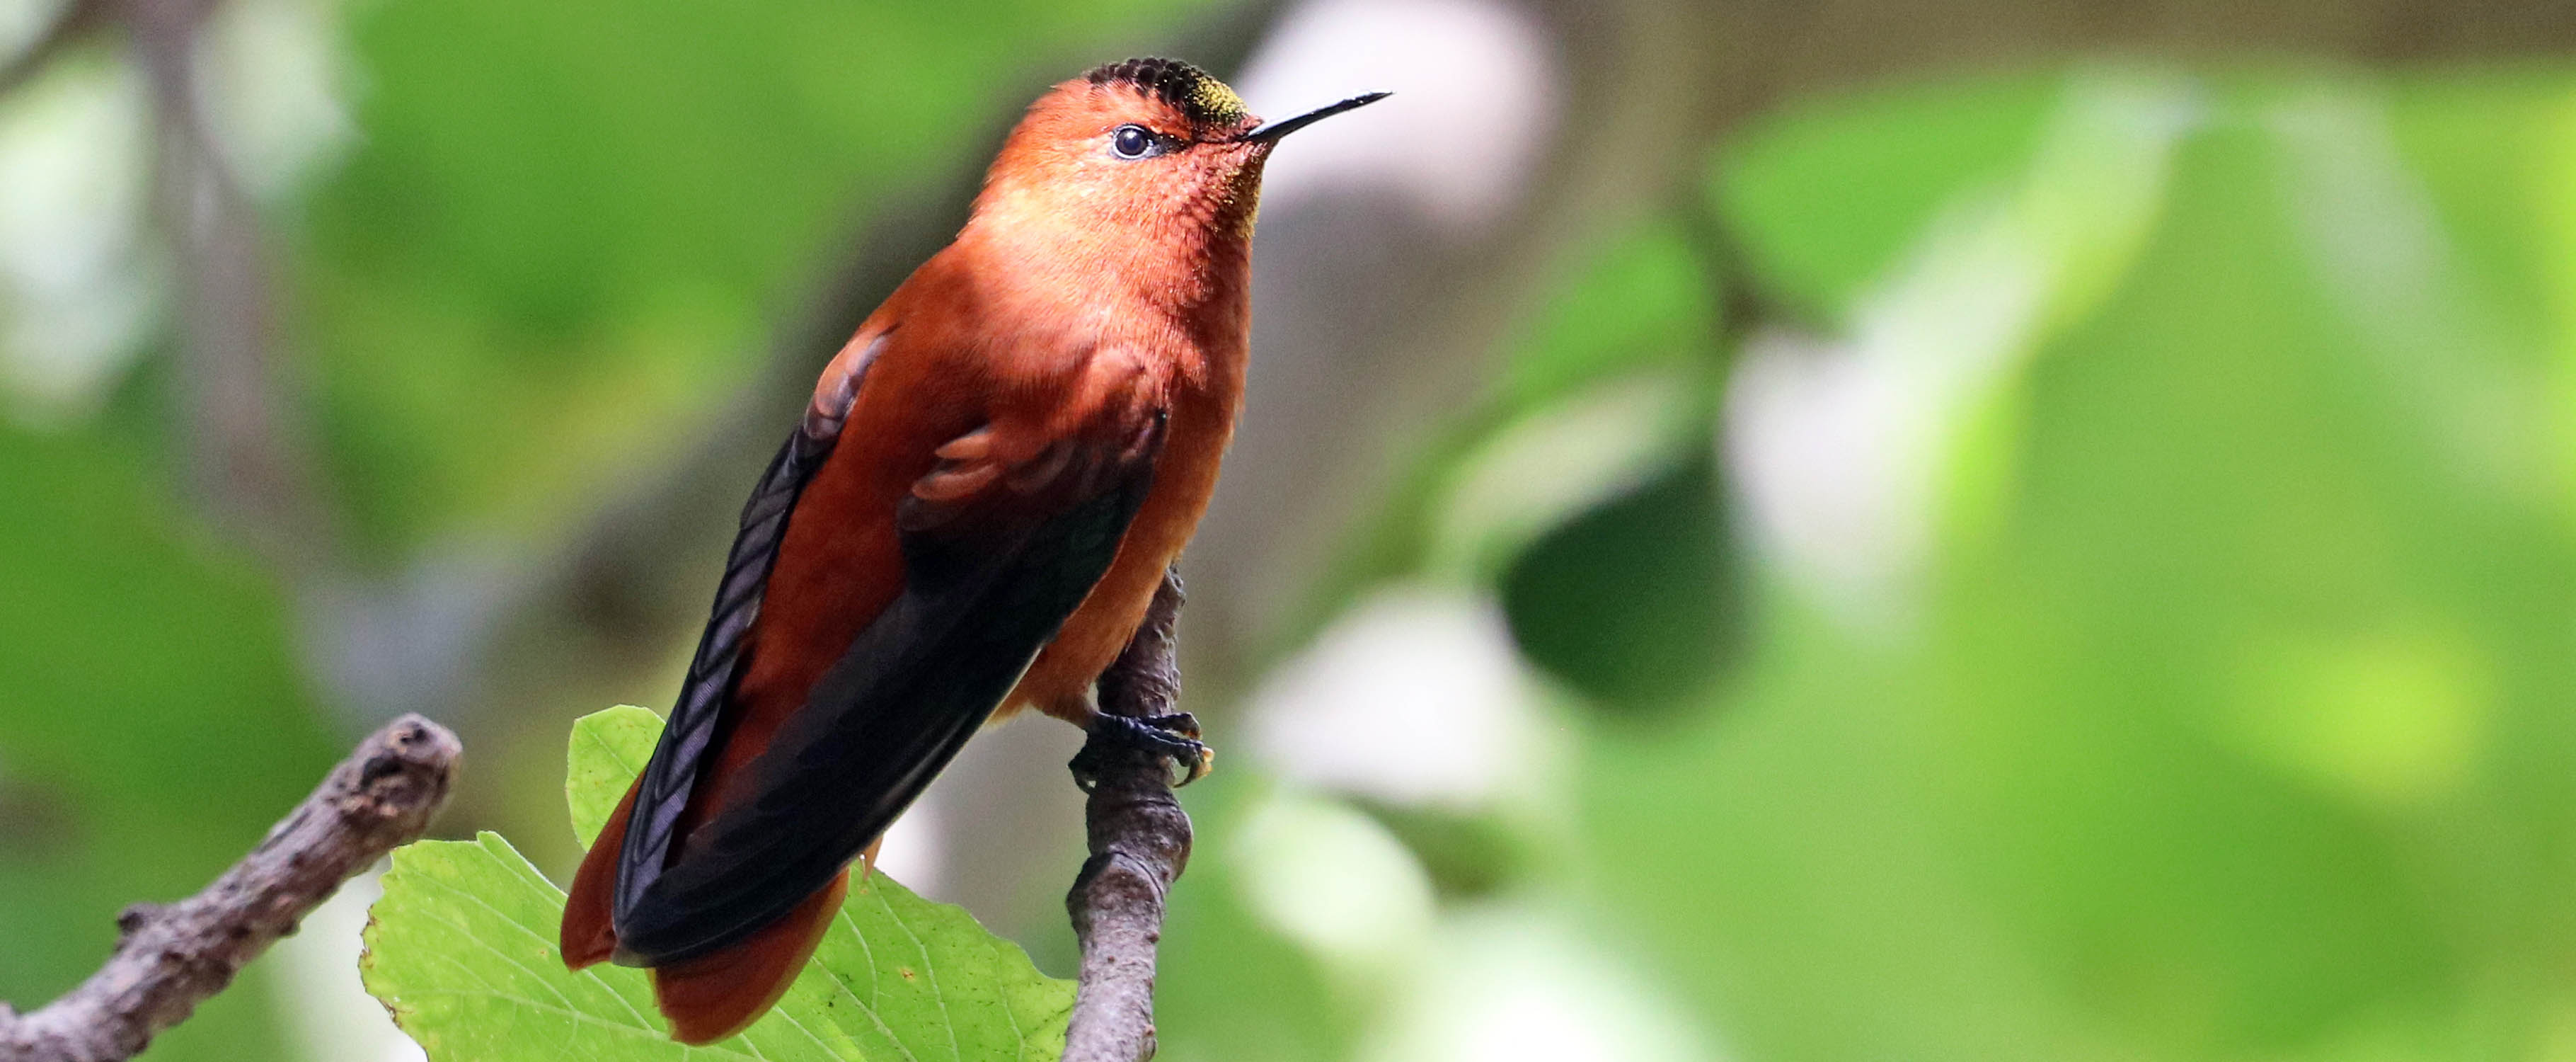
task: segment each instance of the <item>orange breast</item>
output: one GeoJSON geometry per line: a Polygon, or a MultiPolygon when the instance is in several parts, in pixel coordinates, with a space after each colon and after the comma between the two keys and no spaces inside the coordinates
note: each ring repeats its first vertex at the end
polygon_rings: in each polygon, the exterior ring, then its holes
{"type": "Polygon", "coordinates": [[[1165,572],[1187,544],[1213,493],[1223,452],[1232,435],[1237,402],[1235,393],[1183,389],[1174,395],[1170,422],[1151,491],[1123,539],[1113,565],[1034,663],[997,714],[997,719],[1027,705],[1071,722],[1084,723],[1090,711],[1090,685],[1116,658],[1141,623],[1165,572]]]}
{"type": "MultiPolygon", "coordinates": [[[[997,715],[1028,705],[1079,723],[1087,717],[1090,685],[1121,651],[1208,505],[1240,403],[1248,328],[1238,282],[1222,285],[1235,295],[1200,316],[1194,329],[1135,323],[1130,334],[1099,336],[1096,315],[1071,312],[1065,293],[962,268],[971,259],[956,248],[926,264],[880,311],[869,327],[894,326],[860,386],[838,446],[801,499],[787,531],[737,699],[742,711],[724,760],[748,762],[852,641],[902,590],[903,569],[894,513],[915,483],[938,463],[934,451],[952,439],[1003,420],[1069,425],[1083,421],[1085,397],[1074,384],[1101,349],[1152,367],[1170,414],[1152,488],[1124,538],[1110,569],[1035,661],[997,715]]],[[[1237,278],[1244,264],[1238,248],[1225,261],[1237,278]]]]}

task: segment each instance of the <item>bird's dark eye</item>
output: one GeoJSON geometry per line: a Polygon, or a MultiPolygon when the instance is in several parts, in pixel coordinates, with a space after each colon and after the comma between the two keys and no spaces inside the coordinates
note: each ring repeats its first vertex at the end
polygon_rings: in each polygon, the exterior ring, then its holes
{"type": "Polygon", "coordinates": [[[1152,132],[1140,125],[1130,124],[1118,127],[1112,134],[1112,149],[1115,154],[1124,159],[1140,159],[1156,153],[1157,141],[1152,132]]]}

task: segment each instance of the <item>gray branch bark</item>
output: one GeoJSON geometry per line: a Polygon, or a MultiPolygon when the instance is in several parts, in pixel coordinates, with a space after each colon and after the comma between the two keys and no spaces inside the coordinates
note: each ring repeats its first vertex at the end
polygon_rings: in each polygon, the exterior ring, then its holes
{"type": "MultiPolygon", "coordinates": [[[[1063,1062],[1141,1062],[1154,1056],[1153,993],[1167,891],[1186,866],[1192,843],[1192,825],[1175,798],[1164,757],[1121,746],[1090,749],[1099,771],[1085,811],[1090,855],[1066,900],[1082,956],[1063,1062]]],[[[1102,711],[1136,718],[1176,713],[1180,674],[1174,652],[1174,626],[1184,595],[1177,575],[1168,572],[1142,626],[1121,656],[1099,680],[1099,701],[1102,711]]]]}
{"type": "Polygon", "coordinates": [[[362,870],[396,847],[420,836],[445,799],[462,750],[456,738],[443,727],[417,716],[404,716],[370,736],[246,856],[199,894],[168,906],[136,903],[117,916],[121,939],[107,963],[84,983],[42,1009],[19,1016],[0,1003],[0,1062],[118,1062],[142,1051],[158,1033],[186,1019],[198,1003],[227,987],[237,972],[362,870]]]}
{"type": "Polygon", "coordinates": [[[279,313],[259,210],[229,161],[206,112],[197,65],[198,43],[225,0],[118,0],[136,60],[149,84],[158,134],[154,173],[160,211],[177,254],[181,317],[178,350],[182,385],[176,392],[189,438],[184,452],[196,502],[292,579],[328,571],[337,560],[337,519],[324,498],[295,420],[295,405],[274,347],[279,313]]]}

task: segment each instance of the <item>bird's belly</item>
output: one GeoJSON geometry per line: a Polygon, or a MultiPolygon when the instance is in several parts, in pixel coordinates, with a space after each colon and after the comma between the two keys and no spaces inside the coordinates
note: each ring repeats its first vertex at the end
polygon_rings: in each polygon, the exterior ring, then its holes
{"type": "Polygon", "coordinates": [[[1232,430],[1232,410],[1223,402],[1178,403],[1156,471],[1154,484],[1125,535],[1108,571],[1035,660],[994,716],[997,721],[1028,706],[1077,724],[1088,721],[1092,683],[1118,656],[1141,623],[1164,575],[1192,536],[1214,490],[1221,456],[1232,430]]]}

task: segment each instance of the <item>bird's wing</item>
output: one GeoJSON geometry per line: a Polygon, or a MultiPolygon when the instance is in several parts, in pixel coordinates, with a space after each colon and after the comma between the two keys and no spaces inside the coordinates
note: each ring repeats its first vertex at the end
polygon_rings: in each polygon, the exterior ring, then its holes
{"type": "Polygon", "coordinates": [[[805,488],[835,448],[858,389],[890,332],[855,337],[826,369],[809,410],[766,469],[745,506],[708,621],[656,749],[632,792],[619,858],[613,909],[623,912],[652,877],[633,868],[661,868],[677,838],[678,825],[717,739],[727,699],[740,676],[746,645],[757,620],[790,518],[805,488]]]}
{"type": "MultiPolygon", "coordinates": [[[[656,843],[630,844],[619,880],[616,928],[619,947],[650,964],[672,962],[720,949],[776,919],[819,890],[894,820],[981,725],[1106,570],[1149,488],[1166,416],[1154,401],[1118,400],[1091,405],[1099,413],[1052,441],[1008,459],[983,431],[941,446],[942,465],[917,482],[896,513],[905,572],[902,593],[862,630],[738,777],[726,780],[726,804],[691,833],[679,857],[665,865],[669,830],[656,843]]],[[[697,773],[709,747],[684,735],[657,750],[654,765],[674,779],[697,773]]],[[[647,824],[677,822],[688,790],[668,787],[638,793],[634,821],[647,824]]]]}

